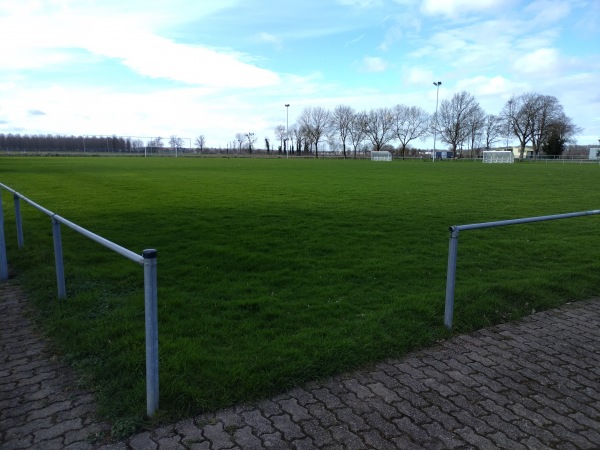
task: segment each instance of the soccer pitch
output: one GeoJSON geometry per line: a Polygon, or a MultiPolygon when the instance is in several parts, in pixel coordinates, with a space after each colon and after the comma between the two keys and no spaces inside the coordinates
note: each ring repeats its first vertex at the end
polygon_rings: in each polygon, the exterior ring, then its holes
{"type": "MultiPolygon", "coordinates": [[[[590,210],[600,208],[599,165],[503,164],[401,161],[389,163],[349,160],[138,158],[0,158],[0,181],[41,205],[87,229],[140,254],[145,247],[158,249],[160,419],[174,419],[274,394],[302,383],[398,355],[448,336],[443,326],[443,316],[449,225],[464,224],[590,210]]],[[[39,313],[39,322],[53,339],[62,355],[83,374],[84,381],[96,391],[102,414],[113,422],[145,415],[143,278],[140,267],[65,228],[62,234],[68,300],[57,302],[51,228],[48,217],[22,204],[25,249],[17,250],[11,197],[2,192],[10,271],[23,283],[39,313]]],[[[464,233],[459,244],[454,332],[459,333],[519,317],[529,312],[600,294],[600,218],[596,216],[464,233]]]]}

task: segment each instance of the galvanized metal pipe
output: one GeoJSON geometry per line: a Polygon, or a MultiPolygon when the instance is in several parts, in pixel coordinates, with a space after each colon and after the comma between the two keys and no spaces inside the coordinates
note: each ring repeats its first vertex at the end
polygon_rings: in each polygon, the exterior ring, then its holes
{"type": "Polygon", "coordinates": [[[144,272],[145,308],[146,361],[146,379],[147,401],[147,415],[152,416],[159,407],[159,377],[158,354],[158,323],[157,300],[157,251],[154,249],[143,250],[144,272]]]}
{"type": "Polygon", "coordinates": [[[454,296],[456,275],[457,257],[459,230],[452,227],[450,227],[451,234],[449,243],[448,264],[447,272],[446,295],[444,323],[447,328],[451,330],[452,326],[454,305],[454,296]]]}
{"type": "Polygon", "coordinates": [[[144,258],[139,255],[92,232],[62,217],[52,213],[52,218],[58,222],[66,226],[96,242],[125,257],[141,265],[144,265],[144,258]]]}
{"type": "Polygon", "coordinates": [[[21,213],[20,206],[20,198],[17,194],[13,194],[14,201],[15,215],[16,225],[17,237],[18,247],[19,249],[23,248],[24,244],[21,213]]]}
{"type": "Polygon", "coordinates": [[[455,290],[458,238],[460,231],[523,224],[554,220],[595,215],[600,214],[600,210],[592,210],[588,211],[534,217],[490,222],[464,225],[449,226],[450,236],[447,275],[446,290],[444,324],[448,329],[452,329],[455,290]]]}
{"type": "Polygon", "coordinates": [[[64,271],[62,244],[60,225],[60,223],[53,218],[52,219],[53,241],[54,245],[55,263],[57,284],[58,296],[59,299],[66,299],[66,289],[64,271]]]}

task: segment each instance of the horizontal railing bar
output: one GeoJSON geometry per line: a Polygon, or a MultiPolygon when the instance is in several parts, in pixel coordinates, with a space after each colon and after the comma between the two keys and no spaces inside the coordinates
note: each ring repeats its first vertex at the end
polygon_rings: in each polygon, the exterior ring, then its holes
{"type": "Polygon", "coordinates": [[[79,233],[121,255],[143,266],[144,260],[143,256],[135,253],[86,229],[41,206],[14,190],[0,182],[0,186],[20,198],[28,204],[57,221],[79,233]]]}
{"type": "Polygon", "coordinates": [[[139,264],[143,266],[144,260],[142,255],[137,254],[90,231],[58,215],[55,214],[51,216],[58,222],[76,231],[94,241],[139,264]]]}
{"type": "Polygon", "coordinates": [[[478,229],[488,228],[511,225],[530,223],[553,220],[576,217],[586,216],[600,214],[600,210],[592,210],[590,211],[578,212],[554,215],[542,216],[527,218],[490,222],[471,224],[450,226],[449,231],[458,231],[478,229]]]}

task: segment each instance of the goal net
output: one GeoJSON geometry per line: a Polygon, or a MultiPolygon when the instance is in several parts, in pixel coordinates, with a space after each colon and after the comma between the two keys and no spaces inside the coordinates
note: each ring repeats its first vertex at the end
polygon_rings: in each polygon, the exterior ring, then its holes
{"type": "Polygon", "coordinates": [[[392,154],[388,151],[372,151],[371,154],[371,160],[374,161],[392,161],[392,154]]]}
{"type": "Polygon", "coordinates": [[[514,155],[512,151],[483,151],[483,163],[514,163],[514,155]]]}

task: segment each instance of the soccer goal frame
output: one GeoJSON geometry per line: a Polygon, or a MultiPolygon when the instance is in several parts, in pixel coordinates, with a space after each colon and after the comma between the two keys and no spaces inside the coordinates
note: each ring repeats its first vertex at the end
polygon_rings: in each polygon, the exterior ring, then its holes
{"type": "Polygon", "coordinates": [[[488,151],[483,151],[483,163],[514,163],[514,155],[512,151],[502,150],[504,151],[493,150],[488,151]]]}
{"type": "Polygon", "coordinates": [[[392,161],[392,154],[388,151],[371,151],[371,160],[374,161],[392,161]]]}

